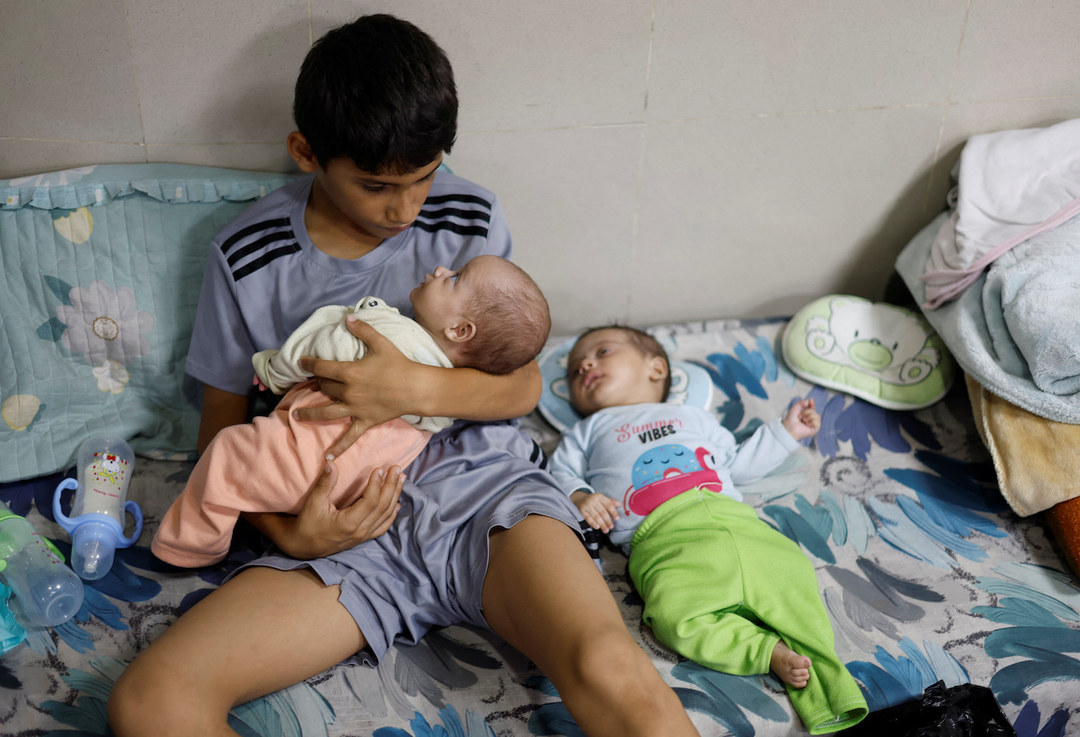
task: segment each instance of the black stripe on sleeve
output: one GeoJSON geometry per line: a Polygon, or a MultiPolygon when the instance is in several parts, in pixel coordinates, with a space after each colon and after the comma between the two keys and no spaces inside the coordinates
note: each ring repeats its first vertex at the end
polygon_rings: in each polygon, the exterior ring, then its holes
{"type": "Polygon", "coordinates": [[[260,269],[278,258],[300,251],[302,247],[297,243],[293,243],[286,246],[280,247],[269,252],[237,269],[232,272],[234,281],[238,281],[248,275],[260,269]]]}
{"type": "Polygon", "coordinates": [[[431,223],[418,220],[414,222],[414,227],[417,227],[428,232],[434,232],[442,230],[448,230],[460,235],[486,237],[488,234],[488,227],[479,225],[464,225],[451,221],[442,221],[431,223]]]}
{"type": "Polygon", "coordinates": [[[291,224],[289,218],[280,218],[282,219],[269,220],[253,224],[236,232],[221,244],[221,250],[223,254],[228,254],[229,250],[239,241],[255,233],[273,228],[287,227],[291,224]]]}
{"type": "Polygon", "coordinates": [[[530,462],[546,470],[548,465],[548,459],[541,446],[534,440],[532,442],[532,450],[529,458],[530,462]]]}
{"type": "Polygon", "coordinates": [[[446,194],[427,197],[425,201],[424,205],[435,205],[453,202],[465,204],[469,203],[481,205],[490,210],[492,206],[491,202],[478,196],[463,194],[446,194]]]}
{"type": "Polygon", "coordinates": [[[490,213],[478,210],[468,210],[459,208],[448,207],[435,210],[421,209],[420,216],[432,219],[448,217],[456,217],[465,220],[481,220],[485,222],[490,222],[490,213]]]}
{"type": "Polygon", "coordinates": [[[247,256],[273,243],[280,241],[293,239],[295,234],[290,230],[284,230],[282,231],[274,231],[257,240],[242,247],[228,257],[227,261],[230,268],[247,256]]]}

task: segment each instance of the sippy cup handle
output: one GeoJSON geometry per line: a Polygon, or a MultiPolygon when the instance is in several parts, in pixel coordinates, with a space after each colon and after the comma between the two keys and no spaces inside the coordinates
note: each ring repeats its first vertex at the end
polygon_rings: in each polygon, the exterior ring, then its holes
{"type": "Polygon", "coordinates": [[[135,521],[135,528],[130,536],[120,536],[117,547],[124,548],[130,547],[135,544],[141,535],[143,524],[143,519],[140,506],[134,500],[126,500],[124,510],[133,517],[135,521]]]}
{"type": "Polygon", "coordinates": [[[54,492],[53,503],[53,512],[55,521],[66,531],[69,531],[74,524],[72,520],[63,513],[61,506],[61,497],[64,490],[78,490],[78,481],[72,478],[68,478],[61,481],[54,492]]]}
{"type": "MultiPolygon", "coordinates": [[[[78,480],[70,478],[61,481],[54,492],[53,503],[53,511],[56,522],[66,531],[70,534],[81,524],[91,521],[110,523],[110,519],[103,515],[93,514],[77,515],[75,520],[62,513],[61,498],[64,491],[78,489],[78,480]]],[[[127,548],[135,544],[141,535],[143,524],[143,518],[140,506],[133,500],[126,500],[124,507],[124,511],[132,516],[135,522],[134,530],[130,536],[124,536],[122,529],[117,530],[117,539],[116,548],[127,548]]]]}

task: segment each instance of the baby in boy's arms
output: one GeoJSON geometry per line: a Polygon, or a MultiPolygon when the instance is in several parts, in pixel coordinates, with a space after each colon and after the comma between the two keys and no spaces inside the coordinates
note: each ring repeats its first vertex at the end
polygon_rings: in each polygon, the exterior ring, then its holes
{"type": "Polygon", "coordinates": [[[634,329],[616,326],[592,329],[581,335],[569,354],[568,377],[572,406],[585,417],[566,432],[552,457],[551,471],[588,523],[628,551],[630,578],[645,601],[643,618],[660,641],[693,661],[737,676],[773,672],[786,684],[793,705],[812,735],[831,732],[857,724],[869,711],[858,685],[835,653],[832,626],[818,590],[814,566],[795,543],[759,519],[752,507],[728,495],[737,486],[763,477],[798,448],[798,441],[816,435],[821,423],[811,399],[794,402],[783,418],[765,424],[741,444],[705,409],[664,403],[670,386],[670,368],[665,350],[651,335],[634,329]]]}
{"type": "MultiPolygon", "coordinates": [[[[531,361],[545,341],[550,325],[547,304],[542,293],[527,273],[505,258],[485,254],[471,260],[458,272],[440,266],[409,294],[417,319],[411,320],[373,295],[362,299],[354,307],[333,305],[320,308],[290,335],[281,348],[261,351],[252,356],[256,384],[282,395],[290,387],[313,376],[299,366],[303,356],[342,361],[362,359],[367,349],[345,326],[350,314],[376,328],[404,354],[416,362],[445,367],[469,367],[497,375],[510,373],[531,361]],[[434,302],[456,288],[465,294],[465,303],[448,310],[434,302]],[[472,286],[479,281],[483,289],[472,286]]],[[[438,431],[452,424],[451,418],[422,418],[408,415],[403,418],[424,430],[438,431]]]]}
{"type": "MultiPolygon", "coordinates": [[[[159,559],[177,566],[194,567],[214,564],[226,556],[236,521],[241,512],[298,512],[303,504],[302,491],[308,489],[326,466],[323,454],[348,422],[302,423],[291,416],[296,409],[328,401],[297,363],[303,355],[336,360],[361,359],[367,348],[344,325],[353,316],[371,324],[409,358],[432,365],[475,368],[493,374],[507,374],[530,362],[543,346],[551,326],[548,305],[539,287],[523,270],[502,257],[486,255],[473,258],[457,271],[438,266],[409,296],[416,318],[414,322],[375,297],[365,297],[355,308],[334,306],[321,307],[288,338],[279,351],[264,351],[253,356],[257,381],[286,396],[269,416],[221,430],[203,454],[183,490],[164,515],[150,547],[159,559]]],[[[351,505],[379,476],[372,473],[391,466],[403,468],[416,457],[432,433],[453,423],[449,418],[405,417],[371,428],[334,462],[340,478],[330,501],[339,506],[351,505]]]]}

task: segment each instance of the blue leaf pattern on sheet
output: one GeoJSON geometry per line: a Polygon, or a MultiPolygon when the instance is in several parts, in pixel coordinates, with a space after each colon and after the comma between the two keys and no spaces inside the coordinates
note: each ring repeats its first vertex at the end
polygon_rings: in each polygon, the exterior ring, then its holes
{"type": "Polygon", "coordinates": [[[827,539],[833,529],[833,521],[827,509],[815,509],[800,495],[796,495],[797,511],[777,505],[767,505],[761,510],[776,521],[779,531],[817,557],[831,564],[837,561],[828,544],[827,539]]]}
{"type": "MultiPolygon", "coordinates": [[[[765,398],[767,395],[759,380],[763,377],[766,361],[752,361],[755,365],[749,366],[737,357],[727,354],[711,354],[706,357],[707,361],[703,366],[709,373],[714,383],[729,399],[737,400],[740,395],[738,387],[741,385],[754,396],[765,398]]],[[[749,361],[752,355],[744,349],[740,350],[745,360],[749,361]]],[[[743,348],[740,342],[737,348],[743,348]]]]}
{"type": "Polygon", "coordinates": [[[967,672],[959,662],[935,643],[924,641],[922,652],[910,638],[903,638],[898,644],[905,655],[896,657],[878,645],[875,651],[876,664],[863,661],[855,661],[847,664],[848,669],[863,686],[868,705],[871,711],[882,709],[920,697],[925,688],[939,681],[944,681],[946,688],[968,682],[967,672]]]}
{"type": "MultiPolygon", "coordinates": [[[[789,721],[789,716],[763,688],[763,679],[771,680],[774,692],[782,690],[782,683],[772,675],[758,676],[737,676],[712,670],[689,661],[682,660],[672,668],[672,676],[692,685],[696,688],[675,686],[674,689],[685,709],[705,715],[724,727],[735,737],[753,737],[755,729],[747,718],[744,709],[770,722],[784,723],[789,721]]],[[[559,734],[570,737],[584,734],[573,720],[562,701],[542,705],[529,717],[530,734],[541,735],[559,734]]],[[[531,686],[546,694],[558,696],[548,679],[542,675],[529,680],[531,686]]]]}
{"type": "MultiPolygon", "coordinates": [[[[583,731],[579,728],[562,701],[552,703],[542,704],[530,715],[528,723],[529,733],[533,735],[563,735],[567,737],[587,737],[583,731]]],[[[381,735],[373,735],[373,737],[381,737],[381,735]]]]}
{"type": "Polygon", "coordinates": [[[941,448],[932,430],[926,423],[919,420],[912,413],[888,410],[847,395],[833,394],[821,387],[815,386],[808,392],[807,397],[813,399],[822,419],[822,426],[814,441],[819,452],[828,458],[838,454],[840,442],[851,442],[853,454],[864,461],[874,444],[893,452],[902,454],[911,451],[911,444],[904,438],[905,433],[927,447],[935,449],[941,448]]]}
{"type": "Polygon", "coordinates": [[[740,442],[752,433],[760,423],[760,420],[748,427],[740,429],[745,417],[745,406],[740,400],[730,400],[717,406],[715,410],[722,425],[735,436],[736,440],[740,442]]]}
{"type": "Polygon", "coordinates": [[[1067,653],[1080,654],[1080,630],[1068,627],[1066,623],[1080,621],[1080,589],[1068,576],[1049,568],[1021,563],[996,565],[992,570],[1005,578],[982,577],[975,582],[978,587],[998,597],[996,607],[973,607],[973,613],[992,621],[1010,626],[991,632],[984,641],[984,649],[989,656],[1009,661],[992,676],[989,685],[1000,702],[1021,704],[1029,698],[1028,689],[1047,681],[1080,680],[1080,659],[1067,653]],[[1011,661],[1015,657],[1027,658],[1018,662],[1011,661]]]}
{"type": "MultiPolygon", "coordinates": [[[[237,707],[230,716],[230,726],[241,734],[252,735],[280,735],[284,737],[314,737],[327,735],[326,726],[333,721],[333,711],[323,696],[305,682],[237,707]]],[[[106,706],[110,691],[126,664],[113,658],[102,657],[91,659],[90,663],[97,673],[74,670],[60,675],[62,680],[78,694],[74,705],[46,699],[40,706],[57,721],[76,730],[51,730],[50,735],[85,735],[105,737],[112,735],[107,723],[106,706]]]]}
{"type": "Polygon", "coordinates": [[[421,714],[417,713],[410,722],[413,733],[397,728],[379,728],[372,733],[372,737],[495,737],[495,733],[486,723],[481,716],[470,710],[466,710],[466,716],[464,724],[454,707],[446,707],[439,710],[439,717],[443,724],[430,725],[421,714]]]}
{"type": "Polygon", "coordinates": [[[969,511],[973,508],[989,511],[982,500],[985,495],[984,490],[975,490],[968,484],[961,483],[945,477],[911,469],[886,469],[885,474],[915,491],[923,508],[935,527],[960,536],[966,537],[977,532],[996,537],[1004,537],[1006,533],[994,522],[988,518],[969,511]]]}
{"type": "Polygon", "coordinates": [[[961,483],[935,474],[909,469],[887,469],[883,472],[886,476],[902,484],[916,493],[918,501],[905,496],[897,496],[894,503],[871,496],[867,501],[878,522],[878,533],[886,542],[909,555],[939,567],[949,567],[955,563],[954,554],[976,561],[987,559],[986,553],[975,540],[968,539],[977,534],[1003,538],[1006,534],[996,522],[970,510],[989,511],[983,492],[972,482],[961,483]]]}
{"type": "MultiPolygon", "coordinates": [[[[740,708],[744,708],[768,721],[780,723],[787,722],[789,717],[770,696],[766,694],[762,686],[762,676],[736,676],[712,670],[688,661],[682,661],[672,669],[672,675],[697,687],[699,692],[682,689],[676,689],[685,707],[706,714],[729,729],[735,735],[754,735],[754,729],[747,721],[740,708]]],[[[772,678],[778,689],[780,683],[772,678]]]]}
{"type": "Polygon", "coordinates": [[[824,572],[841,587],[840,599],[836,601],[830,591],[826,592],[825,600],[836,629],[838,639],[842,637],[859,644],[861,649],[869,649],[870,643],[862,633],[878,630],[893,640],[901,639],[896,623],[917,622],[925,616],[925,609],[915,602],[937,603],[944,600],[944,596],[921,584],[890,573],[868,559],[860,557],[856,562],[862,576],[846,568],[826,566],[824,572]]]}
{"type": "Polygon", "coordinates": [[[1065,728],[1067,724],[1069,715],[1065,709],[1059,709],[1052,714],[1044,726],[1040,730],[1040,712],[1037,702],[1029,701],[1023,707],[1013,725],[1017,733],[1017,737],[1065,737],[1065,728]]]}

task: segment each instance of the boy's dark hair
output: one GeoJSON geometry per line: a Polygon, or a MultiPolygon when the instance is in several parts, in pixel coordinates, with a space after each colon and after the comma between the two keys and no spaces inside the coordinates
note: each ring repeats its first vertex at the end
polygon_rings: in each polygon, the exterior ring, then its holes
{"type": "Polygon", "coordinates": [[[332,30],[316,41],[305,57],[295,85],[293,116],[299,132],[306,138],[318,163],[323,167],[337,157],[349,157],[359,169],[372,173],[406,174],[433,162],[442,152],[449,153],[456,137],[458,103],[451,65],[443,50],[424,32],[412,24],[387,14],[368,15],[332,30]]]}
{"type": "Polygon", "coordinates": [[[528,274],[515,265],[507,262],[507,266],[518,272],[518,279],[495,284],[478,291],[469,304],[469,310],[478,326],[475,336],[460,347],[456,365],[473,367],[492,374],[507,374],[529,363],[542,349],[548,337],[551,325],[549,307],[544,294],[528,274]]]}
{"type": "Polygon", "coordinates": [[[592,333],[604,330],[616,330],[622,332],[628,336],[635,347],[648,358],[658,357],[662,359],[667,369],[662,389],[661,402],[666,402],[669,396],[672,384],[671,363],[667,352],[658,340],[643,330],[618,324],[610,324],[586,329],[576,338],[579,340],[592,333]]]}

